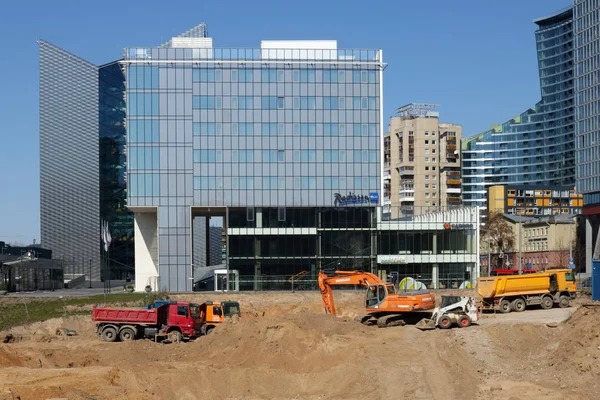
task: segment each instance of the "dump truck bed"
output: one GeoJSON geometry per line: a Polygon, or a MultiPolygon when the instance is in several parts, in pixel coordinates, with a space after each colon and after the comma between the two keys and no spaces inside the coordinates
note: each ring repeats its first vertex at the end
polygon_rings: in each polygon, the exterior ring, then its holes
{"type": "Polygon", "coordinates": [[[477,291],[482,298],[489,298],[514,295],[524,295],[539,294],[548,292],[550,288],[550,274],[545,272],[539,273],[523,275],[512,275],[483,278],[479,278],[477,284],[477,291]]]}
{"type": "Polygon", "coordinates": [[[155,309],[123,308],[99,307],[94,306],[93,308],[92,321],[97,322],[112,322],[121,323],[154,325],[158,323],[159,315],[165,311],[161,308],[155,309]]]}

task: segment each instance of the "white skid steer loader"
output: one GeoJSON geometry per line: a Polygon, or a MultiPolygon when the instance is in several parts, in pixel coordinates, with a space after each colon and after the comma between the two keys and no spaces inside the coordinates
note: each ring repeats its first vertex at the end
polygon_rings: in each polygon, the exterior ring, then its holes
{"type": "Polygon", "coordinates": [[[437,307],[432,311],[432,315],[430,319],[426,318],[421,320],[415,325],[418,329],[425,330],[430,330],[438,327],[442,329],[450,329],[455,323],[459,327],[468,327],[474,322],[478,321],[478,310],[473,297],[453,296],[441,296],[441,307],[437,307]]]}

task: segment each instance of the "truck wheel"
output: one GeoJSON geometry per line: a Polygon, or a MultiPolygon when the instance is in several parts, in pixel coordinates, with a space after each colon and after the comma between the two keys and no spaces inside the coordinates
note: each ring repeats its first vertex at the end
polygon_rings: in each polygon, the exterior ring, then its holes
{"type": "Polygon", "coordinates": [[[168,335],[169,341],[172,343],[179,343],[183,342],[183,337],[180,331],[172,331],[168,333],[168,335]]]}
{"type": "Polygon", "coordinates": [[[526,307],[526,302],[521,298],[516,298],[511,304],[512,310],[519,312],[525,311],[526,307]]]}
{"type": "Polygon", "coordinates": [[[107,342],[115,342],[117,338],[117,329],[111,326],[108,326],[103,329],[101,335],[102,339],[107,342]]]}
{"type": "Polygon", "coordinates": [[[559,301],[559,307],[561,308],[565,308],[569,307],[570,303],[570,301],[568,297],[563,295],[564,296],[560,296],[559,301]]]}
{"type": "Polygon", "coordinates": [[[501,301],[499,307],[499,311],[502,313],[509,313],[511,310],[511,303],[509,300],[505,299],[501,301]]]}
{"type": "Polygon", "coordinates": [[[471,321],[469,317],[465,315],[463,315],[459,317],[458,322],[458,326],[461,328],[465,327],[469,327],[471,325],[471,321]]]}
{"type": "Polygon", "coordinates": [[[207,326],[206,328],[205,335],[209,335],[213,330],[216,327],[214,326],[207,326]]]}
{"type": "Polygon", "coordinates": [[[131,328],[124,328],[120,331],[119,336],[120,340],[124,342],[127,341],[134,340],[136,335],[134,330],[131,328]]]}
{"type": "Polygon", "coordinates": [[[544,296],[541,301],[541,305],[540,303],[542,309],[550,309],[552,308],[554,303],[552,298],[549,296],[544,296]]]}
{"type": "Polygon", "coordinates": [[[449,329],[452,325],[452,321],[450,317],[446,316],[442,316],[440,319],[438,324],[441,329],[449,329]]]}

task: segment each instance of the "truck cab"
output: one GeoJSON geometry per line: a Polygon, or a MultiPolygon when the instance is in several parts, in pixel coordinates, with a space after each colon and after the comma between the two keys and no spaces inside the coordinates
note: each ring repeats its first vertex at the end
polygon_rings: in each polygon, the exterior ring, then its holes
{"type": "Polygon", "coordinates": [[[232,301],[216,302],[208,301],[199,305],[200,315],[200,319],[206,324],[204,328],[204,334],[208,334],[211,330],[219,324],[225,321],[226,317],[240,316],[240,307],[238,302],[232,301]]]}
{"type": "Polygon", "coordinates": [[[184,338],[188,338],[200,336],[203,323],[200,312],[200,307],[197,303],[175,302],[173,303],[163,304],[158,307],[168,307],[166,328],[164,329],[165,333],[173,331],[179,331],[184,338]]]}

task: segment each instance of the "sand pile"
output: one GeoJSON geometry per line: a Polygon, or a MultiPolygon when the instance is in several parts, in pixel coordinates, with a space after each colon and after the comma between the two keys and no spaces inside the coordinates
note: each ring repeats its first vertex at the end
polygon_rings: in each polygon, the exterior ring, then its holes
{"type": "MultiPolygon", "coordinates": [[[[573,371],[568,378],[582,384],[590,381],[585,376],[600,376],[600,307],[596,307],[590,308],[580,307],[573,315],[561,328],[557,336],[556,349],[548,359],[548,365],[556,369],[573,371]]],[[[596,393],[600,393],[600,383],[595,379],[593,387],[596,393]]]]}

